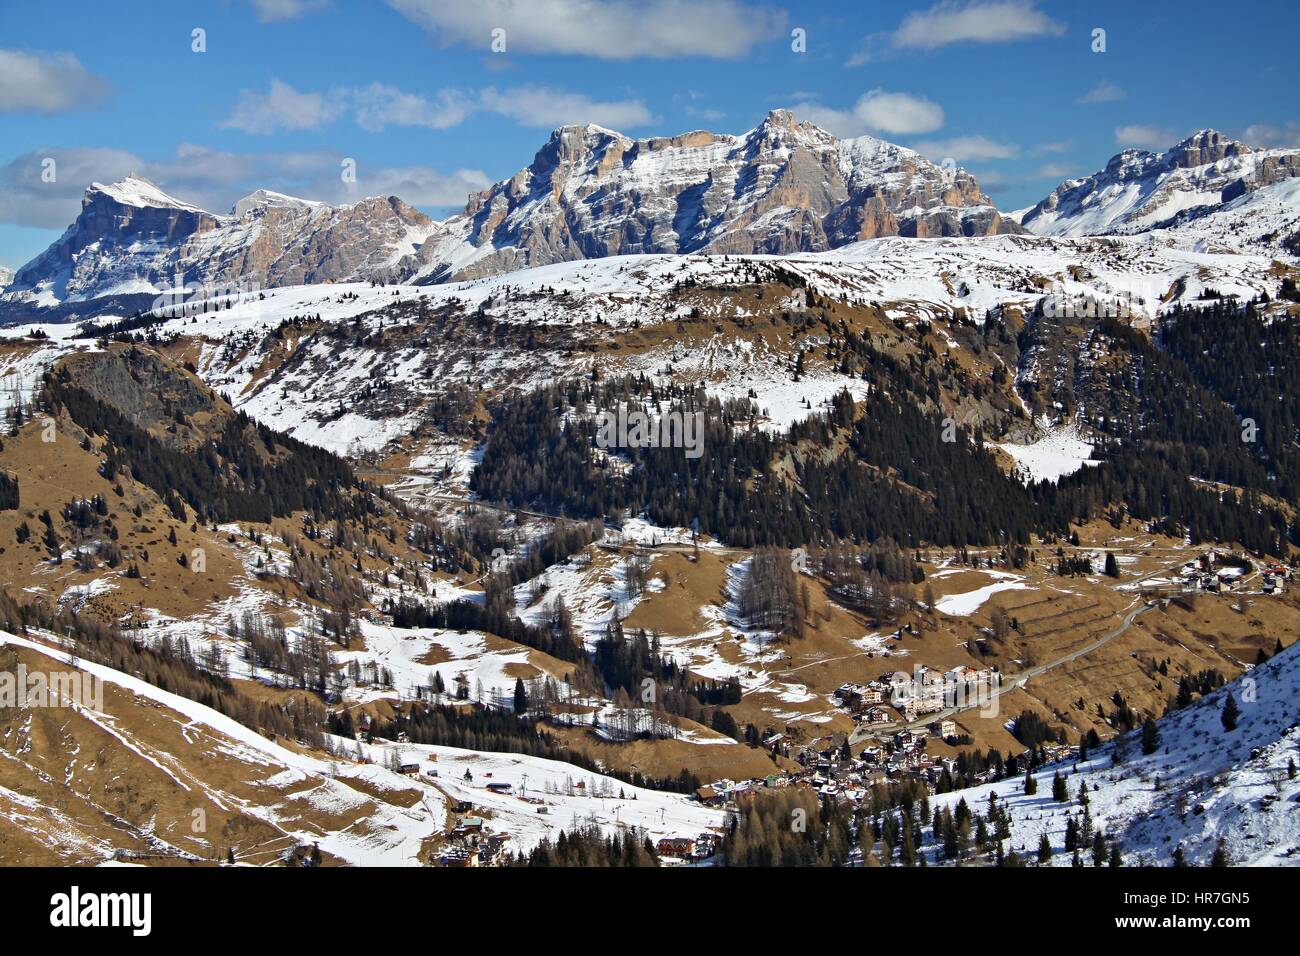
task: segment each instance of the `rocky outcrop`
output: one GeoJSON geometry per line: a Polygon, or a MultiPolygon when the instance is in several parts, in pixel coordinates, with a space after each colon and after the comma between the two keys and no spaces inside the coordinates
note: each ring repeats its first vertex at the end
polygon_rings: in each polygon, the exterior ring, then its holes
{"type": "Polygon", "coordinates": [[[351,205],[333,206],[260,190],[237,202],[230,215],[220,217],[175,199],[143,179],[132,177],[111,185],[94,184],[86,191],[80,215],[57,242],[18,272],[4,295],[5,300],[48,302],[79,301],[114,295],[155,293],[184,284],[219,288],[233,286],[252,288],[319,282],[395,278],[397,261],[410,254],[436,228],[434,221],[395,197],[366,199],[351,205]]]}
{"type": "Polygon", "coordinates": [[[531,265],[632,253],[782,254],[823,250],[878,236],[969,236],[1022,231],[1017,224],[1002,217],[968,172],[938,167],[916,152],[870,137],[842,140],[784,110],[776,110],[745,136],[725,136],[704,131],[638,140],[593,125],[557,129],[526,169],[471,198],[463,215],[444,223],[447,239],[429,243],[414,260],[420,277],[428,281],[478,276],[531,265]]]}
{"type": "Polygon", "coordinates": [[[201,285],[266,287],[345,280],[404,279],[432,282],[486,275],[557,262],[635,253],[783,254],[825,250],[881,236],[947,237],[1022,232],[1018,224],[1001,216],[969,172],[938,166],[911,150],[870,137],[842,140],[780,109],[741,137],[701,131],[638,140],[592,125],[556,129],[526,169],[469,198],[463,213],[439,224],[395,197],[366,199],[348,206],[330,206],[260,189],[236,203],[228,216],[217,216],[172,198],[139,177],[88,188],[81,214],[60,240],[19,272],[3,300],[52,304],[115,295],[155,293],[175,287],[176,280],[201,285]]]}
{"type": "Polygon", "coordinates": [[[1212,130],[1199,131],[1161,154],[1132,148],[1115,155],[1103,170],[1085,178],[1065,182],[1021,217],[1021,223],[1033,234],[1070,236],[1130,233],[1172,224],[1209,212],[1240,196],[1300,174],[1300,149],[1257,149],[1212,130]]]}

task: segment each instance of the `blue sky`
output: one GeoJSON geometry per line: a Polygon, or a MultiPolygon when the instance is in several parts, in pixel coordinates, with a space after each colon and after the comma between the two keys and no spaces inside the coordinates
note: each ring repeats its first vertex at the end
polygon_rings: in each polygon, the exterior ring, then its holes
{"type": "Polygon", "coordinates": [[[1207,125],[1261,145],[1300,145],[1300,91],[1293,60],[1300,8],[1290,0],[1157,3],[970,0],[774,3],[739,0],[217,0],[209,2],[6,2],[0,12],[0,264],[16,268],[44,248],[75,217],[85,185],[136,171],[183,199],[220,212],[258,185],[330,202],[392,192],[438,216],[463,204],[466,193],[526,166],[553,126],[592,121],[639,137],[702,128],[739,133],[755,126],[769,109],[786,106],[841,135],[873,134],[972,169],[1001,208],[1033,204],[1065,178],[1093,172],[1124,145],[1159,149],[1207,125]],[[355,159],[357,183],[342,182],[340,163],[355,159]],[[1096,28],[1105,30],[1105,52],[1093,52],[1096,28]],[[204,30],[205,52],[194,52],[194,29],[204,30]],[[53,183],[41,176],[46,159],[55,160],[53,183]]]}

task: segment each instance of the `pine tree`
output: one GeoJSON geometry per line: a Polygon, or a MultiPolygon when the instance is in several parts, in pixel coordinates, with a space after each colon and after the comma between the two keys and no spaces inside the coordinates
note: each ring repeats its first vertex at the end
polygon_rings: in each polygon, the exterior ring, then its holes
{"type": "Polygon", "coordinates": [[[1221,715],[1222,724],[1226,731],[1233,731],[1237,726],[1239,715],[1239,708],[1233,695],[1230,691],[1227,695],[1221,715]]]}
{"type": "Polygon", "coordinates": [[[1068,802],[1069,796],[1065,778],[1059,772],[1055,772],[1053,777],[1052,788],[1052,795],[1054,800],[1058,802],[1068,802]]]}
{"type": "Polygon", "coordinates": [[[1141,738],[1141,748],[1144,755],[1151,755],[1158,749],[1159,743],[1159,732],[1155,720],[1149,717],[1144,723],[1141,738]]]}
{"type": "Polygon", "coordinates": [[[521,678],[517,677],[514,689],[514,711],[516,715],[523,716],[528,713],[528,695],[524,684],[521,678]]]}
{"type": "Polygon", "coordinates": [[[1037,855],[1039,864],[1045,864],[1050,860],[1053,851],[1048,837],[1045,832],[1041,837],[1037,855]]]}
{"type": "Polygon", "coordinates": [[[1103,866],[1107,859],[1106,844],[1105,838],[1099,830],[1094,836],[1092,844],[1092,861],[1094,867],[1099,868],[1103,866]]]}
{"type": "Polygon", "coordinates": [[[1104,572],[1108,577],[1117,578],[1120,576],[1116,559],[1113,552],[1107,552],[1104,568],[1104,572]]]}
{"type": "Polygon", "coordinates": [[[1031,771],[1027,770],[1024,782],[1024,793],[1028,796],[1032,796],[1036,794],[1037,784],[1035,779],[1031,771]]]}
{"type": "Polygon", "coordinates": [[[1172,866],[1175,868],[1186,868],[1188,865],[1182,845],[1181,844],[1173,850],[1172,859],[1172,866]]]}
{"type": "Polygon", "coordinates": [[[1220,836],[1210,863],[1210,867],[1215,868],[1225,868],[1231,865],[1228,853],[1227,852],[1225,840],[1220,836]]]}

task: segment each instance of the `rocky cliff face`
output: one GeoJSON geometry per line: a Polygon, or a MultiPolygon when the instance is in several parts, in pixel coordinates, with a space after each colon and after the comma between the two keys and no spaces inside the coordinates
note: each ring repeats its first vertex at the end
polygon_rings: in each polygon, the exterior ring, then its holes
{"type": "Polygon", "coordinates": [[[21,270],[3,297],[11,302],[52,304],[129,293],[155,293],[185,283],[266,287],[342,280],[403,279],[432,282],[486,275],[557,262],[638,253],[782,254],[825,250],[880,236],[973,236],[1022,231],[1018,224],[1002,217],[969,173],[939,167],[913,151],[870,137],[843,140],[780,109],[744,136],[703,132],[636,140],[596,126],[557,129],[526,169],[469,199],[464,213],[439,224],[392,196],[336,207],[258,189],[221,217],[178,201],[138,177],[88,188],[81,214],[60,240],[21,270]]]}
{"type": "Polygon", "coordinates": [[[219,232],[198,237],[181,248],[178,258],[197,273],[212,274],[221,282],[238,282],[241,278],[265,287],[348,280],[395,279],[397,261],[408,254],[436,228],[436,224],[425,215],[396,197],[373,197],[351,205],[335,207],[260,190],[235,205],[236,219],[219,232]]]}
{"type": "Polygon", "coordinates": [[[1033,234],[1074,236],[1134,232],[1170,224],[1194,211],[1208,212],[1244,194],[1300,174],[1300,150],[1256,149],[1213,130],[1202,130],[1161,154],[1130,148],[1113,157],[1104,170],[1082,179],[1067,181],[1023,216],[1021,222],[1033,234]]]}
{"type": "Polygon", "coordinates": [[[692,252],[739,254],[819,251],[878,236],[968,236],[1021,231],[1016,223],[1003,219],[968,172],[940,168],[917,153],[871,137],[842,140],[779,109],[743,137],[698,131],[677,136],[635,140],[596,126],[557,129],[525,170],[470,199],[464,214],[445,222],[442,237],[426,245],[413,263],[422,279],[434,281],[490,274],[529,265],[633,253],[692,252]]]}
{"type": "Polygon", "coordinates": [[[93,184],[86,191],[78,218],[51,247],[17,272],[6,296],[27,292],[56,300],[85,297],[82,292],[147,292],[151,281],[162,276],[159,270],[175,250],[191,238],[219,227],[218,217],[174,199],[144,180],[131,177],[113,185],[93,184]]]}
{"type": "Polygon", "coordinates": [[[131,177],[113,185],[93,184],[85,193],[81,214],[57,242],[16,274],[4,297],[11,301],[57,302],[131,293],[154,293],[175,287],[177,281],[215,287],[233,286],[262,287],[353,279],[392,278],[397,260],[412,253],[436,226],[428,217],[395,197],[370,199],[337,207],[260,190],[239,201],[230,215],[217,216],[172,198],[145,180],[131,177]]]}

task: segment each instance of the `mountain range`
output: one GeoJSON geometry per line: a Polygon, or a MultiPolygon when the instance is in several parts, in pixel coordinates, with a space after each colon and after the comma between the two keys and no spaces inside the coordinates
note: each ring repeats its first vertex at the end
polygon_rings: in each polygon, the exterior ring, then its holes
{"type": "Polygon", "coordinates": [[[1254,148],[1205,129],[1162,153],[1125,149],[1094,175],[1065,182],[1019,218],[1000,213],[970,173],[950,165],[940,166],[911,150],[868,136],[842,140],[785,110],[773,110],[756,129],[736,137],[703,131],[637,140],[591,124],[556,129],[528,167],[470,198],[463,212],[438,222],[393,195],[336,206],[258,189],[220,216],[176,199],[141,177],[88,187],[80,214],[59,240],[5,281],[5,301],[26,307],[85,301],[108,296],[153,295],[179,284],[265,288],[342,281],[399,281],[427,284],[487,276],[553,263],[639,253],[788,254],[832,250],[875,237],[972,237],[1023,233],[1067,237],[1124,233],[1183,224],[1247,194],[1300,174],[1300,150],[1254,148]]]}
{"type": "Polygon", "coordinates": [[[1084,178],[1065,181],[1019,219],[1028,230],[1040,235],[1077,236],[1135,232],[1174,225],[1258,189],[1300,174],[1300,149],[1256,149],[1213,130],[1201,130],[1161,154],[1139,149],[1126,149],[1112,158],[1104,169],[1084,178]]]}

